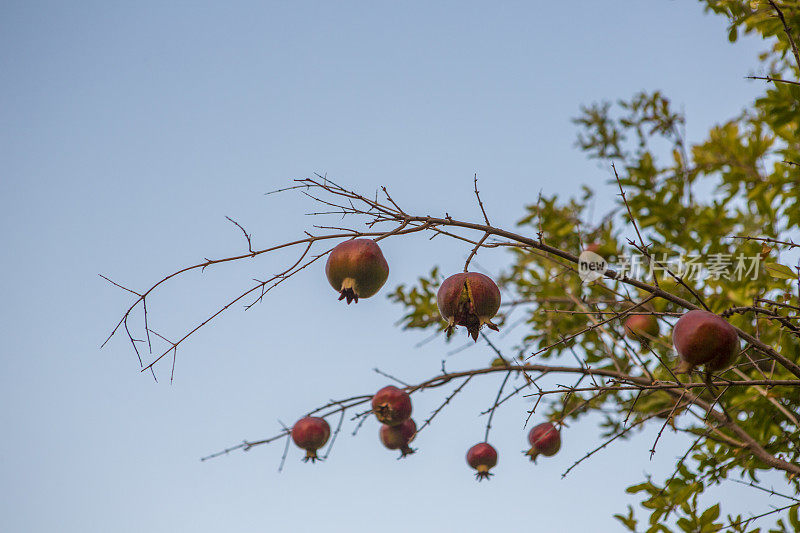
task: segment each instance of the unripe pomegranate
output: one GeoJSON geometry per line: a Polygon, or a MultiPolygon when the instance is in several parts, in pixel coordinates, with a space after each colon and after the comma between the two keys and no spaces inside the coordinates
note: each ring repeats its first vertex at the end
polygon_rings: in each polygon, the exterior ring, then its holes
{"type": "Polygon", "coordinates": [[[329,254],[325,269],[326,275],[329,282],[334,289],[340,292],[339,300],[346,299],[348,304],[354,301],[357,303],[359,298],[367,298],[376,294],[388,278],[389,268],[380,248],[376,242],[370,239],[354,239],[340,243],[329,254]]]}
{"type": "Polygon", "coordinates": [[[531,447],[526,453],[534,463],[539,454],[547,456],[553,456],[560,450],[561,444],[560,433],[552,423],[546,422],[533,427],[528,434],[528,439],[531,447]]]}
{"type": "Polygon", "coordinates": [[[445,330],[449,338],[456,326],[465,326],[470,336],[476,341],[481,327],[485,324],[491,329],[497,331],[498,327],[490,321],[500,308],[501,297],[499,289],[492,279],[482,274],[473,272],[454,274],[444,281],[437,292],[437,301],[440,314],[448,323],[445,330]]]}
{"type": "Polygon", "coordinates": [[[412,406],[409,394],[403,390],[391,385],[383,388],[376,393],[372,399],[372,408],[376,417],[380,422],[389,426],[397,426],[410,418],[412,411],[412,406]]]}
{"type": "Polygon", "coordinates": [[[659,324],[657,318],[651,314],[644,315],[640,314],[636,315],[631,315],[624,321],[624,329],[627,337],[637,340],[643,344],[647,344],[651,340],[659,336],[659,324]]]}
{"type": "Polygon", "coordinates": [[[413,419],[409,418],[397,426],[381,425],[379,433],[380,439],[384,446],[391,450],[399,449],[401,452],[401,458],[413,453],[415,451],[409,447],[409,443],[413,440],[416,434],[417,427],[413,419]]]}
{"type": "Polygon", "coordinates": [[[707,371],[717,370],[726,367],[738,353],[740,346],[738,335],[734,327],[721,317],[713,313],[702,310],[693,310],[684,314],[673,327],[673,342],[681,360],[676,372],[688,372],[700,365],[704,365],[707,371]]]}
{"type": "Polygon", "coordinates": [[[291,431],[291,436],[296,445],[302,449],[306,450],[306,457],[302,460],[306,461],[310,460],[313,462],[318,459],[316,452],[319,448],[323,447],[328,440],[330,435],[330,428],[328,423],[323,418],[307,416],[297,421],[291,431]]]}
{"type": "Polygon", "coordinates": [[[488,471],[497,464],[498,459],[498,455],[496,451],[490,444],[484,442],[475,445],[469,449],[466,456],[466,460],[470,467],[477,471],[476,476],[477,480],[487,479],[493,474],[488,471]]]}

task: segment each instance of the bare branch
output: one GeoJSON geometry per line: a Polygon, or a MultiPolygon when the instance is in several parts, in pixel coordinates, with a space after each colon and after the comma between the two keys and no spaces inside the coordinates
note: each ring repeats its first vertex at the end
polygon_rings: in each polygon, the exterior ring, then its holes
{"type": "Polygon", "coordinates": [[[790,44],[791,49],[793,53],[798,70],[800,70],[800,54],[791,33],[791,29],[790,29],[782,11],[776,4],[773,0],[768,0],[769,3],[776,12],[783,26],[784,31],[790,44]]]}
{"type": "Polygon", "coordinates": [[[230,217],[226,216],[224,217],[231,222],[241,230],[245,237],[247,241],[248,247],[248,251],[252,254],[254,254],[254,251],[252,247],[251,239],[251,235],[247,233],[245,229],[236,221],[230,217]]]}
{"type": "Polygon", "coordinates": [[[800,82],[771,77],[769,76],[746,76],[746,79],[763,80],[768,82],[779,83],[785,83],[795,85],[800,85],[800,82]]]}
{"type": "Polygon", "coordinates": [[[491,223],[490,223],[482,202],[477,186],[477,173],[474,176],[474,191],[480,208],[484,218],[484,220],[487,226],[491,226],[491,223]]]}

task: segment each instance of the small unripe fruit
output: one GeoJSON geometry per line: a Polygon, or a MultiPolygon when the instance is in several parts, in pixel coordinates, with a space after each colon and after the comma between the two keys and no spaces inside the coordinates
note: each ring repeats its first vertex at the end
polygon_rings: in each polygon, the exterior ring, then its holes
{"type": "Polygon", "coordinates": [[[340,292],[339,300],[346,299],[348,304],[354,301],[357,303],[359,298],[367,298],[376,294],[388,278],[389,268],[380,248],[376,242],[370,239],[353,239],[339,244],[329,254],[325,269],[326,275],[329,282],[334,289],[340,292]]]}
{"type": "Polygon", "coordinates": [[[441,315],[448,323],[445,330],[449,338],[456,326],[465,326],[470,336],[476,341],[480,329],[484,324],[497,332],[498,328],[490,319],[495,316],[500,307],[501,299],[500,291],[492,279],[482,274],[473,272],[454,274],[444,281],[437,292],[437,303],[441,315]]]}
{"type": "Polygon", "coordinates": [[[677,372],[688,372],[700,365],[705,365],[706,371],[718,370],[727,366],[738,353],[740,345],[738,335],[734,327],[721,317],[713,313],[702,310],[693,310],[684,314],[673,327],[673,343],[681,359],[677,372]]]}
{"type": "Polygon", "coordinates": [[[330,428],[328,423],[323,418],[315,417],[304,417],[296,422],[291,431],[291,436],[296,445],[302,449],[306,450],[306,457],[302,460],[306,461],[310,460],[313,462],[318,459],[316,452],[319,448],[323,447],[328,440],[330,435],[330,428]]]}
{"type": "Polygon", "coordinates": [[[412,411],[412,406],[409,394],[403,390],[391,385],[380,389],[372,398],[372,408],[376,417],[380,422],[389,426],[397,426],[410,418],[412,411]]]}
{"type": "Polygon", "coordinates": [[[381,425],[379,433],[380,439],[384,446],[391,450],[399,449],[401,453],[400,459],[415,452],[409,446],[410,442],[413,440],[416,434],[416,424],[413,419],[409,418],[400,424],[395,426],[381,425]]]}
{"type": "Polygon", "coordinates": [[[526,453],[530,458],[533,462],[539,454],[547,456],[553,456],[560,450],[561,444],[560,433],[552,423],[546,422],[533,427],[528,434],[528,440],[531,447],[526,453]]]}
{"type": "Polygon", "coordinates": [[[470,467],[477,471],[476,476],[477,480],[487,479],[493,474],[488,471],[497,464],[498,459],[498,455],[495,449],[487,443],[483,442],[475,445],[469,449],[466,456],[466,460],[470,467]]]}
{"type": "Polygon", "coordinates": [[[624,321],[624,329],[627,337],[638,341],[645,344],[659,336],[659,324],[657,319],[653,314],[643,315],[631,315],[624,321]]]}

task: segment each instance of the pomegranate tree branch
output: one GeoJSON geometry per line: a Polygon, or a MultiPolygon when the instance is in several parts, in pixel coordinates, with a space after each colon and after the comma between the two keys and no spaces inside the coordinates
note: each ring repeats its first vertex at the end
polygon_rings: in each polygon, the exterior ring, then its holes
{"type": "MultiPolygon", "coordinates": [[[[611,165],[615,178],[617,184],[620,191],[620,195],[627,210],[628,215],[636,233],[642,248],[646,250],[646,246],[640,233],[638,226],[627,201],[627,199],[614,163],[612,161],[611,165]]],[[[657,285],[657,279],[654,275],[654,277],[657,285]]]]}
{"type": "MultiPolygon", "coordinates": [[[[229,302],[205,320],[192,329],[185,335],[169,350],[163,353],[147,366],[143,367],[142,371],[149,369],[164,357],[174,348],[236,303],[259,289],[264,290],[261,294],[248,308],[262,299],[265,293],[284,281],[294,274],[305,268],[329,252],[324,253],[299,267],[297,266],[308,253],[314,242],[334,239],[351,238],[355,236],[386,236],[388,232],[357,232],[355,233],[341,233],[315,236],[311,236],[250,253],[214,260],[208,259],[204,262],[189,266],[172,273],[159,280],[143,293],[139,293],[110,281],[121,288],[138,296],[134,302],[126,311],[101,346],[105,346],[123,325],[127,332],[127,321],[133,311],[140,303],[144,305],[146,298],[161,285],[182,274],[199,268],[204,270],[208,266],[222,263],[231,262],[286,248],[306,244],[305,248],[297,262],[287,269],[265,281],[261,281],[255,286],[247,290],[229,302]]],[[[391,233],[395,235],[424,231],[428,227],[423,223],[391,233]]],[[[133,343],[136,340],[128,333],[133,343]]]]}
{"type": "Polygon", "coordinates": [[[116,282],[107,277],[102,274],[98,274],[98,276],[109,282],[111,284],[117,287],[133,294],[141,298],[142,294],[139,293],[116,282]]]}
{"type": "Polygon", "coordinates": [[[800,247],[800,244],[795,243],[791,240],[787,241],[784,241],[772,238],[762,237],[738,236],[732,236],[728,238],[735,239],[740,239],[750,241],[756,241],[768,243],[777,244],[788,246],[793,248],[796,247],[800,247]]]}
{"type": "MultiPolygon", "coordinates": [[[[392,200],[390,206],[348,190],[318,175],[319,179],[309,178],[295,181],[306,189],[315,188],[321,189],[346,201],[328,203],[351,213],[368,216],[399,225],[391,231],[348,232],[309,236],[305,238],[246,254],[215,260],[209,260],[184,268],[164,277],[139,296],[125,313],[106,341],[111,338],[125,322],[134,308],[163,283],[186,272],[226,262],[231,262],[293,246],[308,245],[322,240],[351,238],[355,236],[371,236],[379,239],[390,235],[401,235],[430,230],[438,234],[446,232],[445,228],[457,228],[482,232],[484,241],[491,235],[543,253],[548,256],[564,260],[572,264],[578,264],[578,259],[575,255],[545,243],[542,238],[532,238],[486,224],[457,220],[450,217],[417,216],[409,215],[392,200]]],[[[603,274],[605,278],[636,288],[649,294],[648,299],[657,297],[689,310],[699,308],[694,304],[661,288],[627,277],[610,269],[603,274]]],[[[736,328],[738,335],[756,349],[779,363],[800,379],[800,366],[750,334],[736,328]]],[[[244,297],[264,287],[271,281],[273,287],[309,264],[307,263],[297,269],[287,271],[246,291],[192,330],[176,344],[183,342],[186,338],[244,297]]],[[[470,241],[477,245],[489,246],[479,241],[470,241]]]]}
{"type": "Polygon", "coordinates": [[[776,4],[773,0],[768,0],[769,3],[776,12],[782,24],[783,28],[788,40],[795,59],[799,71],[800,69],[800,54],[791,33],[791,29],[790,29],[782,11],[776,4]]]}
{"type": "Polygon", "coordinates": [[[727,317],[733,315],[731,314],[752,312],[758,315],[758,314],[765,315],[764,318],[780,322],[784,327],[792,332],[797,336],[800,332],[800,328],[790,322],[790,319],[796,319],[800,317],[785,317],[780,315],[776,312],[771,310],[753,306],[741,306],[739,307],[732,307],[724,311],[720,316],[727,317]]]}
{"type": "Polygon", "coordinates": [[[468,268],[471,261],[477,253],[478,250],[483,244],[486,240],[490,234],[485,233],[478,242],[477,242],[467,258],[464,268],[463,272],[468,272],[468,268]]]}
{"type": "Polygon", "coordinates": [[[484,218],[484,220],[487,226],[491,226],[482,201],[480,197],[480,194],[477,187],[477,173],[474,176],[474,191],[480,208],[484,218]]]}
{"type": "Polygon", "coordinates": [[[773,495],[789,499],[796,502],[800,502],[800,499],[783,493],[778,492],[771,488],[769,489],[756,484],[753,481],[747,482],[735,479],[727,479],[729,481],[748,486],[755,488],[763,492],[773,495]]]}
{"type": "MultiPolygon", "coordinates": [[[[699,406],[702,409],[722,427],[726,428],[733,432],[735,436],[739,438],[747,449],[756,457],[767,465],[794,475],[800,475],[800,465],[788,462],[772,455],[754,438],[726,413],[719,410],[715,409],[713,404],[710,404],[696,395],[690,394],[686,394],[689,402],[699,406]]],[[[670,394],[674,396],[678,393],[673,389],[664,389],[670,394]]],[[[724,384],[725,387],[733,386],[737,382],[731,381],[724,384]]],[[[722,386],[723,384],[712,383],[713,386],[722,386]]],[[[754,383],[751,385],[761,385],[761,383],[754,383]]]]}
{"type": "MultiPolygon", "coordinates": [[[[142,369],[142,371],[150,369],[171,351],[177,349],[177,347],[192,335],[225,311],[233,305],[254,292],[260,289],[262,290],[261,296],[258,297],[257,301],[261,299],[266,291],[268,292],[289,278],[288,273],[297,267],[298,262],[302,260],[308,250],[308,247],[299,260],[293,266],[274,276],[268,280],[260,283],[253,287],[243,292],[196,326],[174,343],[172,347],[163,353],[142,369]]],[[[321,256],[316,256],[299,267],[295,272],[303,269],[319,259],[321,256]]]]}
{"type": "MultiPolygon", "coordinates": [[[[207,267],[218,264],[237,261],[243,259],[303,244],[312,243],[320,240],[352,237],[352,233],[319,236],[310,236],[307,238],[281,244],[268,248],[242,255],[238,255],[215,260],[207,259],[203,262],[185,267],[165,276],[152,285],[143,293],[138,293],[132,290],[112,282],[116,285],[134,294],[139,296],[128,309],[101,346],[102,348],[111,339],[121,326],[124,320],[128,317],[135,307],[160,286],[170,280],[188,272],[198,269],[204,270],[207,267]]],[[[101,275],[104,279],[109,279],[101,275]]]]}
{"type": "MultiPolygon", "coordinates": [[[[476,230],[519,242],[533,248],[566,260],[574,264],[578,264],[578,257],[568,252],[527,237],[505,230],[480,224],[456,220],[427,216],[423,217],[408,217],[410,221],[425,222],[439,226],[452,226],[476,230]]],[[[604,274],[605,278],[621,282],[673,303],[688,310],[699,309],[696,305],[680,297],[658,287],[633,279],[626,277],[609,268],[604,274]]],[[[757,350],[774,359],[800,379],[800,366],[751,335],[738,328],[735,328],[739,337],[754,346],[757,350]]]]}
{"type": "Polygon", "coordinates": [[[469,375],[450,395],[448,395],[443,403],[436,409],[432,413],[429,418],[425,420],[421,427],[417,431],[418,435],[423,429],[429,425],[432,421],[452,400],[465,386],[469,383],[473,376],[469,375]]]}
{"type": "Polygon", "coordinates": [[[247,241],[248,247],[248,251],[252,254],[254,254],[254,251],[252,247],[251,235],[247,233],[245,229],[236,221],[230,217],[226,216],[224,217],[231,222],[241,230],[245,237],[247,241]]]}
{"type": "MultiPolygon", "coordinates": [[[[633,242],[629,241],[640,253],[645,256],[650,263],[660,268],[665,272],[697,299],[698,302],[702,305],[705,310],[710,311],[710,309],[701,296],[689,285],[685,281],[682,276],[676,274],[665,264],[658,261],[652,257],[646,247],[641,247],[633,242]]],[[[654,280],[657,279],[654,273],[654,280]]]]}
{"type": "Polygon", "coordinates": [[[491,425],[492,420],[497,407],[498,407],[502,393],[509,379],[512,374],[511,372],[507,372],[498,390],[497,395],[493,404],[489,411],[489,416],[487,422],[485,431],[484,442],[488,442],[489,433],[492,426],[491,425]]]}
{"type": "Polygon", "coordinates": [[[746,76],[746,79],[762,80],[764,81],[776,83],[785,83],[795,85],[800,85],[800,82],[771,77],[772,76],[746,76]]]}
{"type": "Polygon", "coordinates": [[[327,459],[333,447],[335,441],[341,430],[345,415],[346,409],[341,409],[340,416],[336,428],[333,433],[331,437],[330,442],[325,453],[321,459],[323,460],[327,459]]]}
{"type": "Polygon", "coordinates": [[[387,199],[397,210],[400,214],[405,215],[407,214],[400,208],[400,207],[392,198],[387,189],[384,185],[381,188],[385,195],[387,199]]]}
{"type": "MultiPolygon", "coordinates": [[[[554,373],[574,374],[611,378],[615,383],[581,388],[560,387],[550,390],[540,390],[527,396],[538,396],[540,400],[545,395],[590,391],[598,394],[607,392],[663,390],[679,398],[679,404],[682,397],[701,408],[722,427],[731,430],[754,455],[767,464],[784,471],[800,475],[800,466],[782,460],[771,455],[732,419],[689,391],[693,389],[708,387],[706,383],[689,383],[654,381],[642,376],[632,376],[615,370],[590,368],[582,365],[577,367],[533,364],[521,364],[517,366],[493,366],[456,372],[446,372],[404,389],[411,394],[420,390],[438,388],[454,380],[464,380],[419,429],[424,429],[439,412],[476,376],[505,372],[507,378],[514,372],[530,372],[542,375],[554,373]]],[[[337,414],[342,416],[345,411],[371,401],[372,395],[358,395],[342,400],[334,400],[309,412],[308,415],[317,415],[323,418],[337,414]]],[[[722,380],[711,385],[722,387],[751,387],[760,385],[800,387],[800,382],[796,380],[748,380],[732,381],[722,380]]],[[[248,450],[255,446],[272,442],[288,435],[289,430],[285,428],[282,432],[270,438],[254,441],[244,441],[240,444],[208,456],[202,460],[225,454],[238,449],[248,450]]],[[[619,434],[584,457],[578,463],[595,453],[632,428],[655,416],[668,412],[674,413],[676,406],[670,406],[627,427],[619,434]]],[[[501,404],[502,388],[493,405],[492,411],[501,404]]],[[[371,409],[358,414],[355,418],[362,418],[371,413],[371,409]]],[[[503,387],[508,380],[504,378],[503,387]]]]}
{"type": "Polygon", "coordinates": [[[665,428],[672,418],[677,408],[681,405],[685,392],[685,390],[675,403],[667,416],[658,433],[656,437],[650,450],[650,461],[653,457],[655,455],[657,444],[665,428]]]}
{"type": "Polygon", "coordinates": [[[793,503],[788,505],[770,510],[761,514],[752,516],[746,519],[741,519],[734,522],[730,522],[722,529],[729,529],[739,526],[744,525],[745,529],[749,527],[749,523],[760,518],[773,514],[778,513],[791,508],[796,507],[800,504],[796,503],[793,503]]]}
{"type": "Polygon", "coordinates": [[[632,429],[661,414],[669,410],[671,408],[666,408],[658,412],[654,413],[634,422],[630,425],[617,432],[611,437],[595,448],[588,452],[569,467],[561,475],[562,479],[568,475],[570,471],[589,458],[612,443],[612,442],[628,433],[632,429]]]}

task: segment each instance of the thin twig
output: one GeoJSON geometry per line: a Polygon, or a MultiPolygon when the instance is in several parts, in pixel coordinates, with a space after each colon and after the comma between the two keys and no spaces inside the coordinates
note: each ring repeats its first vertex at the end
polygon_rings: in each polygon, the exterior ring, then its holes
{"type": "Polygon", "coordinates": [[[242,226],[242,225],[230,217],[225,215],[225,218],[231,222],[241,230],[247,240],[248,248],[249,253],[254,255],[255,253],[252,247],[251,237],[242,226]]]}
{"type": "Polygon", "coordinates": [[[791,33],[791,29],[790,29],[782,11],[775,3],[773,0],[768,0],[770,4],[776,12],[783,26],[784,31],[787,37],[791,47],[796,63],[799,71],[800,69],[800,54],[791,33]]]}
{"type": "Polygon", "coordinates": [[[487,226],[491,226],[491,223],[490,223],[482,202],[477,186],[477,172],[474,175],[474,191],[480,208],[484,218],[484,220],[487,226]]]}

